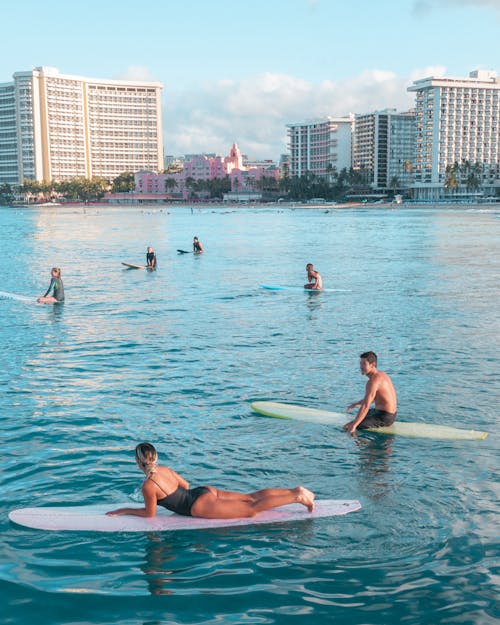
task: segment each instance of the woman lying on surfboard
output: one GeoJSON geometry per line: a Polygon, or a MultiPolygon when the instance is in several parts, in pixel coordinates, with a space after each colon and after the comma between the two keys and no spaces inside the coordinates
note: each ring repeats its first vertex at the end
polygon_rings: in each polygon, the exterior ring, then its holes
{"type": "Polygon", "coordinates": [[[301,486],[292,489],[282,488],[265,489],[247,494],[220,490],[212,486],[205,486],[189,489],[189,483],[171,468],[157,465],[158,457],[156,449],[149,443],[142,443],[136,446],[135,455],[136,463],[146,476],[142,486],[145,508],[122,508],[107,512],[108,516],[131,515],[146,517],[155,517],[157,504],[180,515],[216,519],[252,517],[260,512],[288,504],[299,503],[305,506],[311,513],[314,507],[314,494],[301,486]]]}

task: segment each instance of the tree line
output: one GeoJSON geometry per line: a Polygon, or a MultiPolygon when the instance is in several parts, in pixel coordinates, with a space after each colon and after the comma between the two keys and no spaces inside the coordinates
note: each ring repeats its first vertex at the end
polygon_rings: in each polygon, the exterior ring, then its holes
{"type": "Polygon", "coordinates": [[[444,185],[447,190],[455,193],[460,186],[465,187],[467,192],[472,192],[477,191],[482,187],[483,181],[484,168],[481,162],[472,163],[465,159],[460,163],[456,161],[446,166],[445,171],[445,180],[444,185]]]}
{"type": "Polygon", "coordinates": [[[19,193],[36,200],[51,201],[61,198],[69,200],[88,202],[101,199],[108,192],[129,192],[135,189],[134,173],[124,172],[111,181],[101,177],[86,178],[82,177],[77,177],[57,182],[55,181],[50,182],[25,179],[20,187],[14,187],[7,183],[0,184],[0,203],[11,204],[15,198],[15,194],[19,193]]]}
{"type": "MultiPolygon", "coordinates": [[[[259,179],[247,178],[244,187],[240,187],[237,177],[232,180],[229,176],[211,180],[205,180],[188,177],[185,181],[185,186],[189,193],[190,198],[207,197],[211,199],[222,199],[224,193],[233,192],[256,191],[261,193],[264,199],[275,199],[279,197],[292,201],[304,201],[314,198],[322,198],[326,200],[342,200],[351,193],[370,192],[368,171],[361,169],[345,168],[338,172],[332,167],[328,169],[326,178],[309,171],[300,176],[290,176],[286,168],[283,175],[279,180],[272,176],[263,176],[259,179]]],[[[165,180],[165,192],[175,191],[177,183],[173,178],[165,180]]]]}

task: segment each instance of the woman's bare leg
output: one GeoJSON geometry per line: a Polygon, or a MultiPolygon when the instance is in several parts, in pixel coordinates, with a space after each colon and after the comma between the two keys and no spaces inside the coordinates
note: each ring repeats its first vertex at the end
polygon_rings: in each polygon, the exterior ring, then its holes
{"type": "Polygon", "coordinates": [[[50,304],[57,303],[57,301],[54,297],[50,296],[41,296],[43,297],[39,297],[37,300],[38,303],[46,303],[50,304]]]}
{"type": "Polygon", "coordinates": [[[212,491],[217,489],[212,489],[198,498],[193,505],[191,511],[192,516],[207,518],[229,518],[252,517],[260,512],[292,503],[302,503],[311,513],[314,507],[314,494],[303,487],[299,486],[293,489],[266,489],[245,495],[224,491],[229,497],[219,496],[212,491]]]}

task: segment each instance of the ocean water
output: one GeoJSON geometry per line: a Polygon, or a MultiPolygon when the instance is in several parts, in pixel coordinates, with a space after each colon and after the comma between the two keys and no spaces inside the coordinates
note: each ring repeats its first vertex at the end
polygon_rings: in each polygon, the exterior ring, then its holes
{"type": "Polygon", "coordinates": [[[116,208],[94,206],[85,208],[0,209],[2,291],[33,297],[46,292],[52,266],[61,266],[67,296],[64,306],[42,306],[0,297],[0,433],[2,438],[0,578],[2,625],[310,624],[489,624],[498,623],[498,545],[499,267],[499,210],[478,208],[374,209],[116,208]],[[171,465],[194,485],[207,483],[237,491],[304,483],[320,498],[360,499],[361,512],[312,522],[150,534],[36,531],[9,522],[8,511],[29,506],[140,502],[141,475],[134,464],[133,448],[144,439],[157,445],[162,463],[171,465]],[[371,349],[379,354],[379,367],[391,374],[399,396],[399,418],[489,431],[485,441],[444,441],[362,434],[357,440],[330,426],[267,419],[251,413],[252,400],[275,400],[340,411],[363,395],[365,380],[358,371],[359,353],[371,349]],[[351,290],[337,293],[269,292],[257,284],[304,284],[307,261],[321,270],[325,286],[351,290]],[[143,263],[148,244],[158,253],[157,272],[125,270],[120,262],[143,263]],[[177,248],[188,249],[197,234],[207,250],[203,256],[177,255],[177,248]]]}

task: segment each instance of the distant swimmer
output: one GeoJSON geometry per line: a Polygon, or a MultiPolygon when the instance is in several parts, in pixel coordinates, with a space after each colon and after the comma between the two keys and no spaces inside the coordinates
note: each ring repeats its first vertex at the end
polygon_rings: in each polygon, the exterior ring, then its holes
{"type": "Polygon", "coordinates": [[[148,269],[149,268],[156,268],[157,266],[157,261],[156,256],[152,247],[148,247],[147,250],[146,261],[148,269]]]}
{"type": "Polygon", "coordinates": [[[64,288],[63,283],[61,277],[61,268],[52,268],[51,273],[51,281],[49,287],[46,292],[44,296],[39,297],[37,300],[38,303],[46,303],[51,304],[60,303],[64,302],[64,288]]]}
{"type": "Polygon", "coordinates": [[[202,244],[199,240],[198,237],[195,236],[193,240],[193,253],[198,254],[204,253],[203,252],[204,250],[202,244]]]}
{"type": "Polygon", "coordinates": [[[292,503],[300,503],[313,512],[315,494],[301,486],[294,488],[269,488],[246,494],[221,490],[212,486],[202,486],[190,489],[188,482],[169,467],[158,465],[158,453],[151,443],[142,443],[136,446],[135,457],[136,463],[146,477],[142,486],[144,508],[120,508],[107,512],[108,516],[133,515],[147,518],[156,516],[157,505],[184,516],[218,519],[253,517],[260,512],[292,503]]]}
{"type": "Polygon", "coordinates": [[[309,289],[318,290],[322,290],[323,286],[322,283],[322,278],[319,272],[313,268],[313,264],[310,263],[306,265],[307,276],[308,278],[308,283],[304,285],[304,288],[309,289]]]}
{"type": "Polygon", "coordinates": [[[391,426],[397,417],[397,402],[396,391],[390,378],[385,372],[377,370],[377,355],[371,350],[360,355],[360,372],[368,377],[364,398],[347,406],[346,413],[356,407],[360,407],[355,419],[344,425],[344,429],[353,436],[357,428],[361,429],[391,426]],[[376,408],[369,408],[373,402],[376,408]]]}

